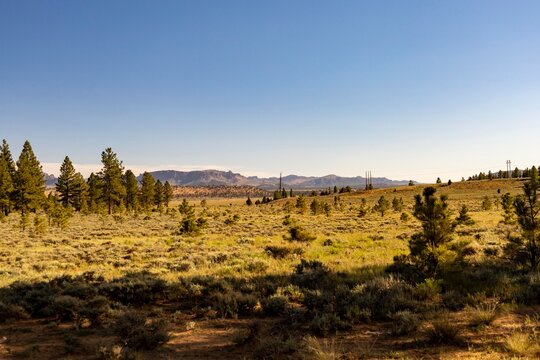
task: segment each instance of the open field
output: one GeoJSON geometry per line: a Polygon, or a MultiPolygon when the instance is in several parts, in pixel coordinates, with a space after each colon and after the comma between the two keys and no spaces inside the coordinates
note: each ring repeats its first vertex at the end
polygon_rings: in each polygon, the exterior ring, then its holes
{"type": "Polygon", "coordinates": [[[307,211],[299,214],[294,198],[278,200],[265,205],[247,206],[244,199],[207,199],[204,207],[200,199],[189,201],[197,215],[206,218],[207,226],[196,236],[179,234],[177,230],[183,217],[177,210],[179,199],[170,204],[169,211],[118,215],[74,214],[66,229],[50,226],[36,230],[32,214],[28,226],[22,231],[20,215],[12,214],[0,222],[0,304],[18,304],[0,308],[0,358],[141,358],[163,359],[176,358],[318,358],[322,359],[387,358],[490,358],[535,357],[539,355],[540,308],[530,299],[516,302],[519,282],[497,272],[479,274],[486,262],[494,262],[496,270],[505,266],[499,255],[508,234],[517,231],[517,227],[501,225],[502,211],[497,201],[503,193],[520,194],[523,183],[517,179],[457,183],[437,187],[437,193],[449,195],[449,207],[455,216],[463,203],[468,206],[474,225],[457,227],[454,242],[466,243],[471,252],[463,259],[465,268],[477,277],[462,294],[450,278],[439,284],[428,282],[412,286],[384,273],[394,256],[408,253],[407,240],[420,229],[420,224],[411,214],[414,195],[422,193],[423,185],[340,194],[337,203],[332,195],[315,198],[332,205],[328,214],[311,215],[309,204],[313,198],[307,197],[307,211]],[[157,335],[158,327],[168,333],[170,339],[152,351],[129,343],[130,335],[121,332],[119,322],[131,311],[145,315],[138,325],[157,335]],[[358,216],[363,198],[370,209],[383,194],[388,200],[403,198],[403,211],[389,210],[384,216],[370,211],[363,217],[358,216]],[[305,242],[285,240],[293,223],[316,237],[305,242]],[[486,196],[494,203],[490,210],[482,209],[482,202],[486,196]]]}

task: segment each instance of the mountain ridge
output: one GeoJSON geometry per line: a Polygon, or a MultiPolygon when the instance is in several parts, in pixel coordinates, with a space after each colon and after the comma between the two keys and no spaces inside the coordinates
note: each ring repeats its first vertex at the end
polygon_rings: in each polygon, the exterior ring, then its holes
{"type": "MultiPolygon", "coordinates": [[[[231,171],[211,170],[188,171],[168,170],[162,170],[150,172],[156,180],[163,182],[168,181],[171,185],[182,186],[218,186],[222,185],[231,186],[253,186],[268,190],[273,190],[279,188],[279,177],[270,177],[246,176],[231,171]]],[[[343,177],[333,174],[322,176],[304,176],[292,174],[282,177],[282,186],[287,189],[291,188],[299,190],[316,189],[331,187],[335,186],[340,187],[364,188],[366,183],[366,179],[360,176],[352,177],[343,177]]],[[[392,180],[385,177],[373,177],[372,181],[373,187],[390,187],[407,185],[410,180],[392,180]]],[[[140,181],[142,174],[138,178],[140,181]]]]}
{"type": "MultiPolygon", "coordinates": [[[[150,172],[156,180],[163,182],[167,181],[174,186],[191,186],[195,187],[214,186],[250,186],[270,191],[276,190],[279,186],[279,177],[268,177],[246,176],[230,171],[226,171],[210,169],[208,170],[185,171],[173,170],[160,170],[150,172]]],[[[282,186],[287,189],[304,190],[311,190],[320,189],[337,186],[338,187],[365,188],[366,180],[363,176],[348,177],[344,177],[333,174],[322,176],[306,176],[290,174],[282,177],[282,186]]],[[[392,180],[385,177],[373,177],[372,181],[373,187],[386,187],[403,186],[408,184],[410,180],[392,180]]],[[[44,173],[44,178],[47,187],[54,187],[57,179],[54,175],[44,173]]],[[[141,181],[142,173],[136,178],[141,181]]]]}

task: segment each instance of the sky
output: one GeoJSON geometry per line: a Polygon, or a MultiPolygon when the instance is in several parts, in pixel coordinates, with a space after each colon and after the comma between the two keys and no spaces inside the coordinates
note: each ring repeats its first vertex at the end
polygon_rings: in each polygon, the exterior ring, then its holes
{"type": "Polygon", "coordinates": [[[57,174],[63,159],[67,154],[83,174],[100,169],[100,153],[111,146],[126,167],[138,172],[161,169],[208,169],[231,170],[245,175],[274,176],[282,174],[361,176],[369,169],[374,177],[434,182],[436,178],[458,180],[480,171],[506,169],[506,160],[512,160],[512,167],[525,167],[540,163],[540,1],[411,1],[314,1],[239,1],[231,0],[119,1],[1,0],[0,5],[0,138],[5,138],[16,158],[27,138],[46,172],[57,174]]]}

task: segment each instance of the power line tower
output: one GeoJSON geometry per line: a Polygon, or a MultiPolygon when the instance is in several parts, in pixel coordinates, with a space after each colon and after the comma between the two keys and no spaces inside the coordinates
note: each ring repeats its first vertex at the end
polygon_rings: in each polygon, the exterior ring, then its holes
{"type": "Polygon", "coordinates": [[[365,173],[365,177],[366,183],[365,190],[369,190],[373,189],[372,183],[371,172],[372,171],[366,171],[365,173]]]}
{"type": "Polygon", "coordinates": [[[511,178],[511,160],[507,160],[506,162],[507,168],[507,178],[511,178]]]}

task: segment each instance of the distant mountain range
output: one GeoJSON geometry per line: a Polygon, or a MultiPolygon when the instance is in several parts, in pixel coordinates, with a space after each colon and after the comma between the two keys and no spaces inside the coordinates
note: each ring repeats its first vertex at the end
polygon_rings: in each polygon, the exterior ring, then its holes
{"type": "MultiPolygon", "coordinates": [[[[184,186],[251,186],[270,191],[277,189],[279,186],[279,177],[274,177],[265,178],[263,177],[251,176],[247,177],[240,174],[229,171],[210,170],[194,171],[189,171],[163,170],[151,172],[154,178],[163,182],[168,181],[171,185],[184,186]]],[[[310,176],[287,175],[282,178],[283,187],[287,189],[303,190],[320,189],[337,186],[338,188],[349,186],[353,188],[365,188],[365,178],[360,176],[354,177],[343,177],[335,175],[328,175],[320,177],[310,176]]],[[[402,186],[408,184],[409,180],[393,180],[383,177],[374,177],[371,182],[375,188],[402,186]]],[[[57,179],[54,175],[44,174],[47,187],[54,187],[57,179]]],[[[142,173],[138,178],[139,182],[142,177],[142,173]]]]}
{"type": "MultiPolygon", "coordinates": [[[[215,170],[191,171],[186,172],[173,170],[164,170],[151,172],[154,178],[163,182],[168,181],[171,185],[190,186],[252,186],[267,190],[273,190],[279,187],[279,177],[262,178],[254,176],[247,177],[237,173],[215,170]]],[[[365,178],[360,176],[354,177],[342,177],[335,175],[328,175],[320,177],[289,175],[282,178],[283,187],[287,189],[291,188],[299,190],[318,189],[332,187],[344,187],[349,186],[353,188],[361,188],[365,187],[365,178]]],[[[372,183],[374,187],[390,187],[407,185],[409,181],[405,180],[397,181],[382,177],[377,178],[372,178],[372,183]]],[[[140,181],[141,175],[138,176],[140,181]]]]}

